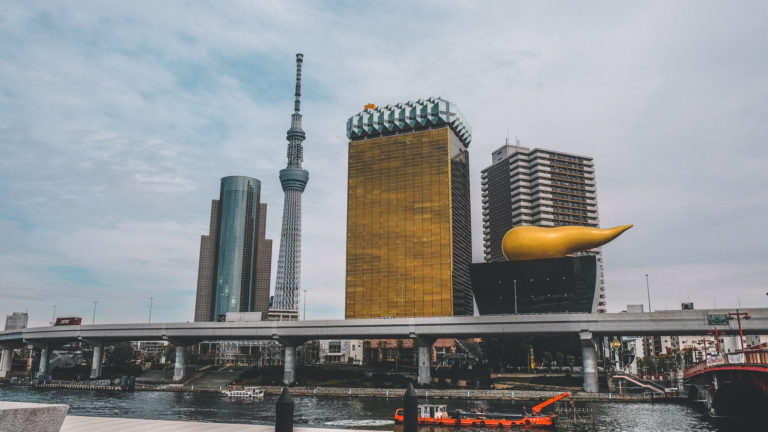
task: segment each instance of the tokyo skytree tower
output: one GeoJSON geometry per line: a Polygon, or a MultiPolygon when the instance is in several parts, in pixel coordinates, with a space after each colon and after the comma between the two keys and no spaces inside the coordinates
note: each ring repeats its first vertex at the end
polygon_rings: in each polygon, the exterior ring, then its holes
{"type": "Polygon", "coordinates": [[[291,126],[287,133],[288,146],[287,151],[288,164],[286,168],[280,171],[279,176],[282,187],[285,193],[284,206],[274,301],[271,309],[277,310],[298,311],[300,290],[301,234],[301,198],[309,177],[308,170],[302,169],[303,153],[302,143],[305,138],[305,133],[302,128],[302,117],[300,113],[301,73],[303,54],[299,53],[295,55],[297,65],[294,112],[292,115],[291,126]]]}

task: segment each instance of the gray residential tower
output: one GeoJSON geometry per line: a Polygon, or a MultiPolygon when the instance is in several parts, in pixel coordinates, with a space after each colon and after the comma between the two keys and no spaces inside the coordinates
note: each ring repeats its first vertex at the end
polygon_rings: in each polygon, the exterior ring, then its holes
{"type": "MultiPolygon", "coordinates": [[[[594,167],[594,163],[591,157],[535,148],[521,147],[517,141],[514,145],[506,144],[492,153],[492,164],[481,172],[483,216],[483,233],[484,257],[486,262],[505,261],[500,245],[504,235],[509,229],[520,225],[553,226],[576,225],[598,227],[599,223],[594,167]]],[[[605,312],[606,304],[601,251],[597,249],[589,253],[596,255],[599,265],[599,284],[600,288],[598,311],[605,312]]]]}

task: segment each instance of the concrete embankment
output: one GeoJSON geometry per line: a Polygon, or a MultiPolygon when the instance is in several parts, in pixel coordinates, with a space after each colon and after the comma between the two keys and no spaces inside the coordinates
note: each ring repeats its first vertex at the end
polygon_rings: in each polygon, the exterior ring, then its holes
{"type": "MultiPolygon", "coordinates": [[[[545,400],[563,392],[550,390],[545,391],[505,389],[501,390],[432,389],[416,389],[418,398],[456,399],[495,400],[545,400]]],[[[295,396],[369,397],[382,398],[403,398],[404,389],[329,387],[290,387],[291,394],[295,396]]],[[[679,397],[664,397],[653,394],[627,394],[572,392],[574,399],[578,402],[672,402],[686,399],[679,397]]],[[[135,391],[207,392],[220,392],[220,387],[187,386],[179,384],[162,384],[160,385],[136,385],[135,391]]],[[[55,382],[36,386],[51,388],[121,391],[120,386],[98,386],[83,384],[60,382],[55,382]]],[[[283,386],[262,386],[269,395],[279,395],[282,390],[283,386]]]]}
{"type": "MultiPolygon", "coordinates": [[[[476,390],[454,389],[416,389],[417,396],[421,398],[454,399],[499,400],[544,400],[563,393],[559,391],[511,390],[476,390]]],[[[396,398],[403,398],[404,389],[341,388],[337,387],[294,387],[290,389],[292,395],[300,395],[333,396],[396,398]]],[[[677,400],[679,398],[667,398],[651,395],[622,395],[610,393],[595,393],[577,392],[573,394],[574,399],[580,402],[590,401],[619,402],[656,402],[677,400]]],[[[281,386],[265,386],[266,393],[278,395],[281,391],[281,386]]]]}

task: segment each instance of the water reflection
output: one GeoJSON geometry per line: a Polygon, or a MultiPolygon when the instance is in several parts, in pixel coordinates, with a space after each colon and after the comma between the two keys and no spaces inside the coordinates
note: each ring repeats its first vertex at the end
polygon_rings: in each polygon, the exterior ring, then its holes
{"type": "MultiPolygon", "coordinates": [[[[275,404],[278,396],[268,395],[263,399],[229,398],[217,393],[147,392],[124,393],[101,391],[82,391],[62,389],[44,389],[0,385],[0,400],[46,403],[62,403],[70,405],[70,415],[158,419],[257,424],[274,424],[275,404]]],[[[595,424],[559,424],[553,429],[530,428],[525,431],[552,430],[563,432],[592,431],[638,431],[645,432],[690,431],[719,432],[765,430],[751,424],[714,421],[701,412],[686,405],[634,403],[595,403],[594,408],[595,424]]],[[[402,427],[393,423],[394,410],[401,407],[401,399],[295,396],[295,425],[302,426],[396,431],[400,432],[402,427]]],[[[430,399],[429,403],[442,403],[448,405],[448,410],[480,408],[498,412],[520,412],[523,405],[532,406],[530,402],[457,400],[442,400],[430,399]]],[[[498,428],[489,429],[477,428],[463,428],[435,427],[420,427],[420,432],[500,432],[498,428]]]]}

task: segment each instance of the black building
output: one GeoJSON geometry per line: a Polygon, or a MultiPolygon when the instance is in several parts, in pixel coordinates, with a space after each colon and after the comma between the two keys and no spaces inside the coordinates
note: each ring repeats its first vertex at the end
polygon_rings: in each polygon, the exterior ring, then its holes
{"type": "Polygon", "coordinates": [[[585,255],[561,258],[520,261],[509,261],[472,264],[470,268],[472,287],[479,313],[483,315],[525,313],[586,312],[598,312],[598,295],[599,285],[597,256],[585,255]]]}

